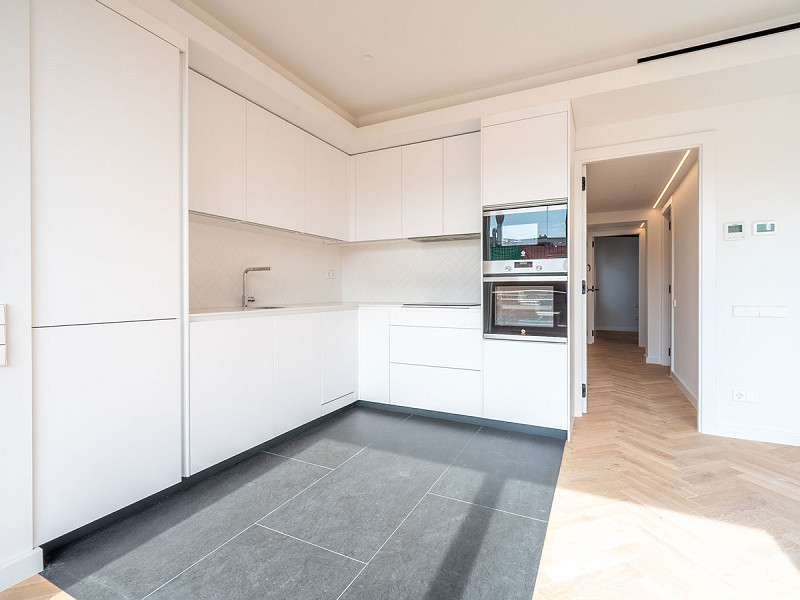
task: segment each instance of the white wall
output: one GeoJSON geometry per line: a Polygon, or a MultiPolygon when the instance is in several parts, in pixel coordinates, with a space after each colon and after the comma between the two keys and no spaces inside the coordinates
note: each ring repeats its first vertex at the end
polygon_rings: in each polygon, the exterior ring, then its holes
{"type": "Polygon", "coordinates": [[[7,0],[0,4],[0,81],[0,181],[4,183],[0,206],[0,303],[8,304],[6,332],[9,366],[0,367],[0,490],[0,591],[41,570],[42,564],[41,551],[33,549],[32,480],[32,373],[31,294],[30,113],[29,11],[27,0],[7,0]]]}
{"type": "Polygon", "coordinates": [[[189,297],[190,309],[241,306],[243,268],[254,266],[272,266],[272,271],[249,273],[248,278],[248,293],[256,297],[255,305],[318,303],[342,301],[342,269],[341,250],[339,246],[322,244],[318,239],[276,234],[264,229],[245,230],[242,226],[229,225],[224,221],[214,224],[189,221],[189,297]],[[335,279],[325,279],[325,270],[334,270],[335,279]]]}
{"type": "Polygon", "coordinates": [[[696,162],[678,186],[672,196],[671,213],[673,240],[673,269],[674,277],[673,297],[676,302],[673,317],[673,373],[690,394],[695,405],[698,396],[699,336],[699,209],[698,166],[696,162]]]}
{"type": "Polygon", "coordinates": [[[596,286],[599,290],[596,294],[595,330],[638,332],[639,273],[638,248],[638,237],[607,236],[595,238],[595,266],[596,286]]]}
{"type": "Polygon", "coordinates": [[[357,302],[436,302],[481,303],[481,248],[479,239],[462,241],[427,243],[403,241],[345,247],[342,251],[342,297],[344,301],[357,302]]]}
{"type": "MultiPolygon", "coordinates": [[[[701,327],[710,318],[715,337],[701,340],[703,356],[713,356],[713,364],[704,364],[701,373],[711,372],[710,381],[701,380],[701,430],[710,433],[800,445],[800,404],[796,400],[800,382],[800,372],[797,368],[797,341],[800,337],[800,279],[797,275],[797,230],[800,226],[800,180],[797,176],[800,152],[800,95],[794,94],[577,130],[577,148],[592,148],[712,131],[715,137],[715,162],[705,166],[717,175],[711,182],[717,203],[709,231],[714,233],[706,242],[713,248],[701,248],[701,258],[713,251],[715,264],[704,272],[714,302],[713,311],[701,313],[701,327]],[[774,236],[752,237],[749,233],[744,241],[724,242],[721,234],[724,223],[743,219],[748,229],[754,219],[776,218],[779,232],[774,236]],[[733,305],[786,307],[786,318],[732,317],[733,305]],[[732,400],[733,387],[761,393],[759,403],[737,403],[732,400]]],[[[705,156],[701,155],[701,181],[704,165],[705,156]]]]}
{"type": "Polygon", "coordinates": [[[663,238],[661,223],[663,219],[659,210],[648,209],[633,211],[622,211],[586,214],[588,227],[617,223],[645,222],[646,228],[645,244],[646,248],[646,309],[640,312],[645,319],[646,333],[646,362],[653,364],[668,364],[668,358],[662,354],[662,315],[665,308],[662,304],[663,238]]]}

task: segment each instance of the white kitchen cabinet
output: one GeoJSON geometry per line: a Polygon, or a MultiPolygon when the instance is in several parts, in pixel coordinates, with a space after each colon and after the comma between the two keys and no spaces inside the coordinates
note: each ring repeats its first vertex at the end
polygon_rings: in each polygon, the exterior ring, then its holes
{"type": "Polygon", "coordinates": [[[569,181],[569,133],[567,112],[558,112],[551,114],[482,127],[481,131],[483,206],[490,206],[530,202],[568,197],[569,181]]]}
{"type": "Polygon", "coordinates": [[[358,399],[372,402],[389,403],[390,399],[389,380],[390,324],[390,312],[389,308],[363,307],[358,309],[358,399]]]}
{"type": "Polygon", "coordinates": [[[176,320],[34,329],[34,503],[35,545],[44,543],[179,482],[181,478],[181,378],[180,323],[176,320]]]}
{"type": "Polygon", "coordinates": [[[174,318],[180,315],[181,153],[181,61],[178,49],[97,2],[82,0],[31,3],[31,111],[32,131],[33,325],[38,326],[174,318]]]}
{"type": "Polygon", "coordinates": [[[355,225],[356,241],[402,238],[401,148],[392,148],[362,154],[356,155],[355,190],[355,225]]]}
{"type": "Polygon", "coordinates": [[[311,234],[346,241],[348,237],[347,188],[347,155],[339,150],[309,134],[304,134],[305,146],[305,216],[304,231],[311,234]]]}
{"type": "Polygon", "coordinates": [[[390,362],[397,363],[464,369],[480,370],[482,353],[482,331],[478,329],[459,329],[436,327],[424,327],[390,326],[390,362]]]}
{"type": "Polygon", "coordinates": [[[481,201],[481,133],[472,133],[443,139],[443,234],[448,235],[476,233],[480,232],[482,212],[481,201]]]}
{"type": "Polygon", "coordinates": [[[189,92],[188,96],[189,116],[188,133],[189,209],[198,212],[240,220],[245,218],[246,192],[245,188],[246,150],[246,99],[193,71],[189,71],[189,92]]]}
{"type": "Polygon", "coordinates": [[[441,236],[443,229],[443,143],[440,139],[403,146],[401,150],[402,166],[401,170],[402,176],[402,237],[441,236]]]}
{"type": "Polygon", "coordinates": [[[190,364],[189,419],[190,474],[194,474],[249,449],[274,437],[273,377],[274,357],[274,320],[270,317],[197,321],[190,324],[190,364]]]}
{"type": "Polygon", "coordinates": [[[391,403],[396,405],[463,415],[480,417],[482,412],[481,401],[481,375],[480,371],[391,363],[391,403]]]}
{"type": "Polygon", "coordinates": [[[251,102],[247,102],[247,151],[246,164],[247,198],[246,221],[294,231],[304,231],[304,172],[305,134],[302,130],[251,102]]]}
{"type": "Polygon", "coordinates": [[[483,417],[490,419],[567,430],[569,423],[569,387],[568,344],[504,340],[484,340],[483,377],[483,417]]]}
{"type": "Polygon", "coordinates": [[[275,317],[275,386],[274,390],[275,416],[275,436],[279,435],[305,424],[322,415],[323,375],[323,350],[322,313],[309,313],[275,317]]]}
{"type": "Polygon", "coordinates": [[[322,313],[323,350],[322,359],[323,378],[322,395],[323,412],[337,409],[356,400],[355,396],[357,381],[357,355],[358,313],[355,309],[345,311],[332,311],[322,313]]]}
{"type": "Polygon", "coordinates": [[[469,308],[442,308],[408,307],[409,306],[390,310],[390,322],[392,326],[427,327],[435,327],[482,330],[482,314],[479,307],[469,308]]]}

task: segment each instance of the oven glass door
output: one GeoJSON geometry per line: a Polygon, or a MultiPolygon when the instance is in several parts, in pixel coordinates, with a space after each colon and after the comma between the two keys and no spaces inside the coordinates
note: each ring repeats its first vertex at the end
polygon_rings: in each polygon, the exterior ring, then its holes
{"type": "Polygon", "coordinates": [[[554,205],[486,212],[484,216],[484,261],[519,261],[567,257],[567,205],[562,203],[554,205]]]}
{"type": "Polygon", "coordinates": [[[485,306],[485,321],[484,334],[488,337],[510,337],[516,339],[545,339],[549,341],[567,341],[567,278],[547,278],[537,279],[517,277],[513,278],[494,278],[485,280],[484,284],[485,306]]]}

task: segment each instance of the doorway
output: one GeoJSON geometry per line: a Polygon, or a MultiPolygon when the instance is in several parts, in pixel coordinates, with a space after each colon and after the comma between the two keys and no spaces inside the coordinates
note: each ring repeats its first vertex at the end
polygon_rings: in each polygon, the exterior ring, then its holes
{"type": "MultiPolygon", "coordinates": [[[[675,382],[695,407],[699,407],[700,389],[700,225],[701,207],[700,202],[699,151],[697,147],[672,148],[665,151],[625,154],[610,158],[603,156],[609,149],[579,150],[581,175],[586,178],[586,194],[582,197],[585,223],[584,233],[586,294],[581,300],[586,309],[585,349],[594,342],[598,332],[609,332],[617,341],[624,340],[645,351],[639,353],[642,364],[666,367],[662,372],[674,379],[677,366],[673,352],[677,344],[683,355],[683,372],[691,374],[675,382]],[[684,218],[680,266],[674,267],[670,220],[673,214],[673,196],[681,192],[684,218]],[[683,315],[676,315],[675,278],[683,281],[681,288],[683,315]],[[604,279],[604,269],[611,276],[604,279]],[[684,342],[675,344],[676,336],[684,342]]],[[[582,406],[584,413],[590,409],[591,387],[588,370],[584,370],[588,390],[582,406]]]]}

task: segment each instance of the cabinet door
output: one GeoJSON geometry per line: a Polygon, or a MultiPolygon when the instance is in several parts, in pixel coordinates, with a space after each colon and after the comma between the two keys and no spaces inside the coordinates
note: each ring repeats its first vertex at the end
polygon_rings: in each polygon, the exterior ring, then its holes
{"type": "Polygon", "coordinates": [[[355,180],[356,196],[356,241],[387,239],[396,239],[402,237],[401,210],[401,148],[391,148],[357,155],[355,180]]]}
{"type": "Polygon", "coordinates": [[[347,155],[337,149],[309,134],[305,134],[305,233],[341,240],[347,240],[347,155]]]}
{"type": "Polygon", "coordinates": [[[568,127],[568,116],[566,112],[553,114],[485,127],[481,131],[483,198],[483,205],[488,206],[527,202],[567,197],[569,184],[568,127]]]}
{"type": "Polygon", "coordinates": [[[443,190],[442,154],[443,144],[441,139],[402,147],[402,237],[434,236],[442,234],[443,222],[442,188],[443,190]]]}
{"type": "Polygon", "coordinates": [[[240,220],[245,219],[246,117],[246,99],[193,71],[189,71],[189,93],[188,97],[189,113],[188,137],[189,205],[190,210],[240,220]]]}
{"type": "Polygon", "coordinates": [[[461,369],[481,370],[482,332],[476,329],[455,329],[440,327],[422,327],[390,326],[390,362],[461,369]]]}
{"type": "Polygon", "coordinates": [[[358,399],[367,401],[389,403],[389,357],[390,347],[389,340],[390,332],[389,317],[390,311],[386,309],[372,308],[363,308],[358,310],[358,399]]]}
{"type": "Polygon", "coordinates": [[[181,480],[181,374],[180,323],[176,320],[34,329],[34,499],[35,545],[44,543],[175,484],[181,480]]]}
{"type": "Polygon", "coordinates": [[[392,363],[391,368],[391,403],[395,405],[469,416],[481,416],[481,373],[478,371],[392,363]]]}
{"type": "Polygon", "coordinates": [[[357,311],[335,311],[322,313],[323,325],[323,390],[322,403],[326,405],[335,404],[334,409],[355,400],[355,395],[357,380],[357,311]]]}
{"type": "Polygon", "coordinates": [[[190,472],[193,474],[249,449],[274,437],[273,400],[273,318],[263,317],[192,322],[190,326],[190,371],[189,408],[190,472]]]}
{"type": "Polygon", "coordinates": [[[322,363],[323,359],[322,326],[322,313],[310,313],[275,317],[275,436],[279,435],[305,424],[322,415],[322,363]]]}
{"type": "Polygon", "coordinates": [[[180,308],[181,154],[181,82],[179,50],[101,4],[88,0],[66,0],[57,2],[34,2],[31,6],[32,147],[33,317],[35,326],[139,320],[178,317],[180,308]]]}
{"type": "Polygon", "coordinates": [[[569,377],[567,344],[543,343],[524,341],[484,340],[483,377],[483,417],[490,419],[567,430],[569,415],[569,400],[568,389],[569,377]]]}
{"type": "Polygon", "coordinates": [[[443,233],[446,235],[480,233],[482,212],[481,205],[481,143],[480,132],[443,139],[443,233]]]}
{"type": "Polygon", "coordinates": [[[296,231],[304,231],[304,131],[252,103],[247,102],[247,202],[246,219],[250,222],[296,231]]]}

